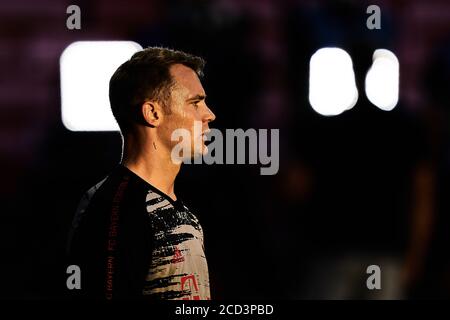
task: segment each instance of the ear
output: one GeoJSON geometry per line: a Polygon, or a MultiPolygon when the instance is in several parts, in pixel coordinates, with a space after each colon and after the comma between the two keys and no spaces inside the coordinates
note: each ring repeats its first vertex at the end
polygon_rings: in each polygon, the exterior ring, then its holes
{"type": "Polygon", "coordinates": [[[161,123],[163,115],[162,108],[160,104],[158,102],[154,101],[145,101],[142,106],[142,114],[144,119],[146,123],[152,127],[158,127],[161,123]]]}

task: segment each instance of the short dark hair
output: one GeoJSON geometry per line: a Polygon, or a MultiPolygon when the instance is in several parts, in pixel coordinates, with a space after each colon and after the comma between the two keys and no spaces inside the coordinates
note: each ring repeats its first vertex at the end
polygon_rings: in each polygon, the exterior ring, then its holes
{"type": "Polygon", "coordinates": [[[203,76],[203,69],[206,62],[200,57],[196,56],[180,51],[159,47],[150,47],[138,52],[137,52],[117,69],[111,78],[109,84],[109,96],[112,112],[122,132],[128,132],[137,123],[145,123],[142,116],[141,107],[145,100],[155,100],[162,104],[165,113],[170,113],[169,102],[170,104],[171,91],[175,83],[172,78],[169,71],[170,67],[175,64],[182,64],[194,70],[199,77],[203,76]]]}

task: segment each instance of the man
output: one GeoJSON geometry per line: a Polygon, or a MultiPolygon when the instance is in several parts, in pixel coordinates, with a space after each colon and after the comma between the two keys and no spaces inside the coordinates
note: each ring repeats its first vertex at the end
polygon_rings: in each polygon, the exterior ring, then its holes
{"type": "Polygon", "coordinates": [[[200,300],[210,299],[208,268],[204,251],[203,232],[198,220],[175,194],[174,184],[181,165],[178,161],[173,161],[172,150],[177,143],[189,143],[191,153],[180,155],[184,158],[192,158],[206,153],[207,149],[204,143],[204,133],[209,130],[208,123],[214,120],[215,116],[205,103],[206,94],[199,79],[203,72],[204,60],[180,51],[154,47],[136,53],[126,62],[120,66],[111,78],[109,95],[112,111],[120,127],[123,139],[123,154],[121,163],[103,180],[89,190],[82,199],[74,219],[68,246],[70,263],[79,266],[81,271],[81,288],[79,292],[83,297],[108,299],[133,298],[200,300]],[[176,129],[188,130],[193,138],[188,141],[172,141],[172,134],[176,129]],[[201,133],[194,131],[194,123],[201,123],[201,133]]]}

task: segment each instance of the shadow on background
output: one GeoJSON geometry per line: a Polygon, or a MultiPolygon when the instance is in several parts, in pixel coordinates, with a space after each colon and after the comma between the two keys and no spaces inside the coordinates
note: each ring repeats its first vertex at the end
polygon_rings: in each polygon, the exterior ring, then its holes
{"type": "Polygon", "coordinates": [[[0,4],[0,18],[6,28],[1,28],[0,74],[0,140],[2,179],[0,200],[3,206],[0,228],[1,274],[0,298],[64,298],[66,269],[64,254],[68,228],[82,193],[104,177],[120,159],[121,142],[119,133],[88,133],[70,132],[60,123],[59,56],[66,46],[77,40],[133,40],[144,46],[162,45],[201,55],[207,60],[204,83],[210,106],[218,118],[212,125],[217,128],[280,128],[280,172],[274,176],[261,176],[256,165],[184,166],[177,182],[177,193],[198,215],[203,227],[211,277],[212,298],[349,299],[448,298],[450,285],[448,244],[449,166],[449,58],[450,4],[445,1],[375,1],[382,9],[382,30],[366,29],[368,3],[357,1],[251,1],[137,1],[132,4],[124,1],[18,1],[0,4]],[[337,46],[346,49],[353,59],[359,93],[358,104],[352,109],[337,117],[324,117],[314,113],[307,100],[309,59],[316,50],[325,46],[337,46]],[[384,112],[369,103],[364,92],[364,77],[372,62],[372,52],[378,48],[387,48],[398,54],[401,77],[400,102],[392,112],[384,112]],[[374,263],[382,268],[383,290],[375,292],[366,289],[366,267],[374,263]],[[65,28],[66,7],[77,3],[82,11],[82,30],[70,31],[65,28]]]}

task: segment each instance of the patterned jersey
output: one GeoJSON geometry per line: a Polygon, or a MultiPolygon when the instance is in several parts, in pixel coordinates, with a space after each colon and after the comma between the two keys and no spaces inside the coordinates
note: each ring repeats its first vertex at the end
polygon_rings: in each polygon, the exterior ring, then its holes
{"type": "Polygon", "coordinates": [[[179,199],[175,201],[142,179],[123,165],[118,165],[110,175],[89,190],[81,200],[74,218],[68,245],[68,264],[79,265],[81,272],[81,289],[74,292],[75,296],[105,299],[136,298],[187,300],[209,300],[210,296],[208,268],[204,248],[203,231],[198,219],[179,199]]]}

